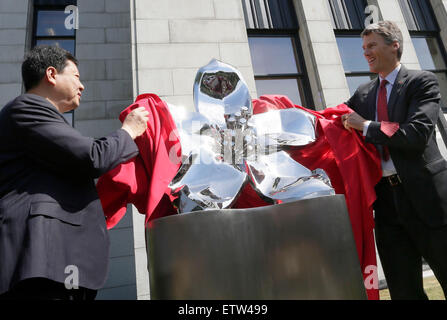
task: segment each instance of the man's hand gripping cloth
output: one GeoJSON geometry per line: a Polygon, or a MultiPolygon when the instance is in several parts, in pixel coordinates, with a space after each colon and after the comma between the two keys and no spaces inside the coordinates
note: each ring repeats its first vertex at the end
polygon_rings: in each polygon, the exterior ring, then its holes
{"type": "Polygon", "coordinates": [[[175,176],[181,164],[181,149],[176,127],[166,104],[157,96],[153,94],[139,95],[134,103],[121,112],[119,119],[122,123],[125,118],[133,109],[143,106],[149,113],[148,127],[143,135],[134,139],[139,149],[139,155],[127,162],[118,166],[98,179],[97,189],[104,211],[108,229],[114,227],[125,215],[128,203],[133,203],[139,212],[146,215],[146,223],[152,219],[177,213],[171,202],[168,185],[175,176]]]}

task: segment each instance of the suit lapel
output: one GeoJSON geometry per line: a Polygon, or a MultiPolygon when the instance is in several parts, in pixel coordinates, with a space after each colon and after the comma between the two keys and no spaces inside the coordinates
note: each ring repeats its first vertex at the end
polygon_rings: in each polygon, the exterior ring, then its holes
{"type": "Polygon", "coordinates": [[[398,74],[394,83],[393,87],[388,103],[388,115],[391,122],[392,120],[396,118],[396,114],[397,110],[396,105],[398,98],[399,98],[401,89],[402,89],[408,75],[408,72],[406,68],[402,65],[402,66],[398,74]]]}

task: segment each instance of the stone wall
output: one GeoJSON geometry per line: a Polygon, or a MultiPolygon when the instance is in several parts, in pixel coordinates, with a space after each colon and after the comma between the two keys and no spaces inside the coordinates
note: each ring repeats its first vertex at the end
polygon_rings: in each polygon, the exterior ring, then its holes
{"type": "Polygon", "coordinates": [[[312,90],[313,99],[317,110],[335,106],[345,101],[350,97],[348,85],[344,74],[344,70],[337,44],[331,21],[331,14],[327,0],[294,0],[300,26],[299,33],[309,78],[312,90]]]}
{"type": "Polygon", "coordinates": [[[76,33],[76,56],[79,61],[79,67],[82,81],[85,87],[81,105],[75,112],[75,127],[86,135],[97,137],[110,133],[121,125],[117,117],[121,111],[133,102],[132,89],[131,37],[130,26],[130,0],[97,0],[93,1],[85,0],[78,0],[79,16],[79,28],[76,33]]]}
{"type": "MultiPolygon", "coordinates": [[[[130,0],[78,0],[79,18],[79,28],[76,32],[76,56],[79,61],[81,80],[85,87],[80,107],[75,111],[75,127],[86,136],[101,137],[119,128],[121,124],[118,118],[120,112],[133,102],[130,17],[130,0]]],[[[104,288],[98,292],[97,299],[137,299],[137,294],[132,209],[130,205],[126,216],[116,227],[109,231],[111,242],[109,276],[104,288]]]]}
{"type": "Polygon", "coordinates": [[[197,70],[214,58],[221,60],[234,66],[240,70],[249,86],[253,97],[257,96],[256,92],[241,1],[237,0],[154,0],[150,1],[134,0],[134,15],[132,19],[133,36],[132,41],[135,61],[134,66],[134,95],[145,93],[156,93],[167,102],[193,110],[193,84],[197,70]]]}

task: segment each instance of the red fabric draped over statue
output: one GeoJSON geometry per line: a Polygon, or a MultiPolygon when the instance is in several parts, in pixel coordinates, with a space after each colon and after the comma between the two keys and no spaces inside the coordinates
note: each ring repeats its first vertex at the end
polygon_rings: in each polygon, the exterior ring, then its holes
{"type": "MultiPolygon", "coordinates": [[[[270,95],[253,100],[254,114],[261,113],[276,109],[299,108],[311,113],[317,117],[317,141],[307,146],[290,148],[289,154],[298,162],[312,170],[319,168],[324,169],[330,178],[336,193],[345,195],[354,237],[369,299],[374,300],[379,298],[376,257],[373,232],[374,224],[372,206],[376,198],[374,187],[382,176],[380,159],[375,146],[364,143],[364,138],[356,131],[348,132],[341,123],[340,116],[353,111],[344,104],[318,112],[294,105],[287,97],[270,95]]],[[[97,187],[107,220],[108,229],[114,227],[124,215],[128,203],[134,204],[139,212],[146,215],[146,224],[156,218],[177,213],[171,203],[172,198],[167,187],[180,166],[180,146],[174,122],[165,103],[155,94],[140,95],[135,102],[120,114],[121,122],[129,112],[139,106],[144,106],[150,113],[150,120],[145,134],[136,139],[140,155],[126,163],[120,165],[100,178],[97,187]]],[[[242,191],[234,207],[239,208],[248,208],[268,205],[256,193],[248,183],[242,191]]]]}
{"type": "Polygon", "coordinates": [[[156,94],[144,94],[138,96],[134,103],[121,112],[119,119],[122,123],[126,116],[135,108],[144,107],[149,111],[148,127],[143,135],[134,139],[140,151],[138,156],[118,166],[99,178],[97,185],[97,189],[105,215],[108,229],[113,228],[122,218],[126,214],[127,204],[133,203],[139,212],[146,215],[146,223],[150,220],[177,213],[171,202],[170,195],[167,187],[176,174],[181,164],[181,149],[176,127],[167,106],[156,94]]]}

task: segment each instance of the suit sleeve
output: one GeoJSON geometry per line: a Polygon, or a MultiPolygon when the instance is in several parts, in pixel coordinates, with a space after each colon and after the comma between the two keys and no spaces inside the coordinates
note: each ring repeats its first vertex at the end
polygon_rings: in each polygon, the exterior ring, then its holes
{"type": "Polygon", "coordinates": [[[397,106],[403,108],[407,108],[407,118],[404,123],[400,123],[399,128],[391,137],[387,136],[381,129],[381,123],[375,121],[370,124],[366,137],[366,142],[388,146],[399,149],[418,151],[423,151],[435,129],[439,114],[440,104],[440,94],[438,82],[435,75],[428,72],[424,72],[416,79],[409,84],[408,90],[412,95],[408,106],[403,105],[397,106]]]}
{"type": "Polygon", "coordinates": [[[356,99],[358,92],[358,88],[352,97],[351,95],[351,98],[344,103],[345,104],[350,108],[355,111],[358,111],[356,110],[357,102],[356,104],[356,99]]]}
{"type": "Polygon", "coordinates": [[[117,165],[130,159],[138,154],[138,148],[128,133],[120,129],[105,137],[98,139],[83,136],[76,130],[66,123],[59,113],[54,109],[47,106],[33,105],[21,105],[11,110],[11,118],[14,131],[26,155],[41,166],[53,171],[66,174],[86,174],[93,178],[97,178],[117,165]]]}

